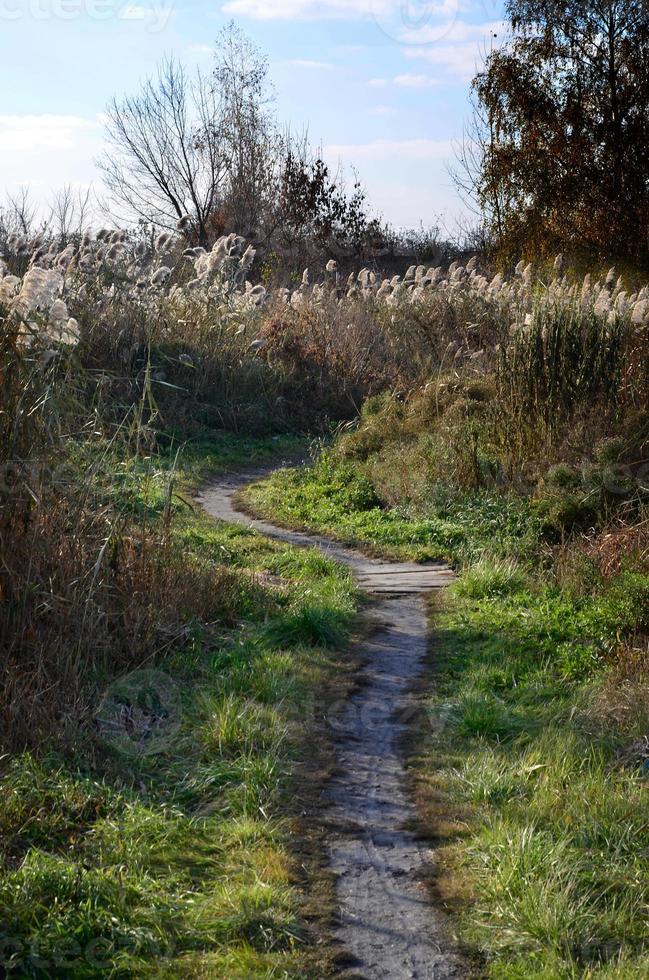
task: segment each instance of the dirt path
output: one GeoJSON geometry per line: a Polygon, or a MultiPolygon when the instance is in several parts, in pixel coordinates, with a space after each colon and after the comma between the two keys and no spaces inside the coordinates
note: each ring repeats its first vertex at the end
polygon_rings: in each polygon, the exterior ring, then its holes
{"type": "Polygon", "coordinates": [[[444,916],[432,905],[423,880],[434,856],[406,826],[416,818],[414,808],[405,794],[405,768],[400,747],[407,720],[414,706],[410,691],[423,670],[427,646],[427,618],[423,593],[447,585],[453,574],[443,565],[422,566],[376,561],[324,538],[287,530],[250,518],[236,509],[232,498],[237,489],[269,472],[260,470],[217,482],[198,497],[206,511],[216,519],[249,525],[265,535],[300,546],[316,547],[352,568],[360,586],[377,597],[370,608],[375,627],[360,653],[367,664],[361,686],[332,721],[338,761],[338,772],[329,782],[325,795],[329,810],[322,817],[329,829],[330,864],[336,876],[340,916],[337,938],[356,964],[349,975],[367,980],[436,980],[468,976],[468,971],[447,937],[444,916]]]}

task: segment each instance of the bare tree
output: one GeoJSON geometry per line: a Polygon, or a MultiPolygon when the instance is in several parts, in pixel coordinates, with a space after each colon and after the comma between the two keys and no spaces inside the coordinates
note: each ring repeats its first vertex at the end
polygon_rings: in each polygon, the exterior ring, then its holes
{"type": "Polygon", "coordinates": [[[108,188],[112,213],[123,219],[136,217],[162,227],[172,227],[187,214],[198,242],[206,246],[223,231],[234,231],[273,248],[278,236],[290,242],[310,231],[320,245],[330,239],[361,241],[367,226],[362,188],[357,180],[352,194],[346,195],[340,175],[332,177],[323,161],[311,154],[306,137],[299,139],[280,131],[271,109],[272,95],[266,58],[232,22],[221,31],[216,43],[214,69],[208,78],[198,73],[191,79],[173,59],[163,63],[156,77],[147,81],[137,96],[113,101],[108,110],[107,138],[111,147],[99,161],[108,188]]]}
{"type": "Polygon", "coordinates": [[[228,192],[226,204],[230,226],[233,230],[259,238],[267,238],[276,222],[276,198],[282,164],[287,152],[287,139],[279,134],[270,106],[274,98],[269,81],[267,58],[233,22],[220,32],[215,49],[215,63],[211,80],[222,112],[215,122],[226,150],[228,170],[228,192]]]}
{"type": "Polygon", "coordinates": [[[220,128],[213,123],[221,114],[218,92],[198,73],[191,81],[180,64],[169,58],[162,64],[156,77],[146,81],[138,95],[113,101],[108,109],[107,136],[110,148],[98,162],[110,195],[112,208],[124,219],[138,217],[169,229],[186,216],[190,217],[198,242],[208,244],[210,219],[221,201],[228,170],[224,144],[220,128]]]}
{"type": "Polygon", "coordinates": [[[71,185],[64,185],[54,196],[51,203],[47,225],[49,230],[59,241],[62,246],[67,245],[69,241],[80,237],[86,229],[91,217],[91,189],[79,189],[75,191],[71,185]]]}
{"type": "Polygon", "coordinates": [[[37,206],[32,202],[29,187],[22,186],[16,193],[6,193],[6,204],[3,210],[3,223],[7,229],[8,233],[14,232],[26,238],[31,236],[35,228],[37,216],[37,206]]]}
{"type": "MultiPolygon", "coordinates": [[[[485,193],[482,187],[482,178],[485,161],[496,143],[496,133],[493,121],[476,97],[472,94],[471,103],[471,115],[464,127],[462,139],[454,145],[455,163],[448,168],[449,174],[462,201],[473,216],[475,222],[468,225],[472,230],[469,237],[474,238],[477,227],[481,229],[478,238],[486,234],[486,228],[490,229],[500,242],[503,234],[503,215],[507,208],[507,202],[504,198],[504,188],[494,186],[485,193]]],[[[462,233],[466,232],[467,226],[462,227],[462,233]]]]}

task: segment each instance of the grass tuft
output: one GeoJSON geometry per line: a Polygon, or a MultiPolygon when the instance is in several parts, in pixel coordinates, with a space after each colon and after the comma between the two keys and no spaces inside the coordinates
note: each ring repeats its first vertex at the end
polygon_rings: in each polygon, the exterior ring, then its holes
{"type": "Polygon", "coordinates": [[[519,564],[513,559],[502,559],[485,557],[472,564],[465,570],[455,586],[457,594],[464,597],[476,599],[484,599],[511,595],[525,590],[529,585],[529,578],[519,564]]]}

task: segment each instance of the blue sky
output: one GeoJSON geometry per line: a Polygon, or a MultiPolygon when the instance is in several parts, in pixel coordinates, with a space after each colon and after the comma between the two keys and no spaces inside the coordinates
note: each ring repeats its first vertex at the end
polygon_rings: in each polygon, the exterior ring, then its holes
{"type": "Polygon", "coordinates": [[[162,57],[172,53],[186,64],[208,70],[215,39],[221,26],[233,18],[268,55],[279,118],[298,131],[306,129],[331,163],[355,164],[375,209],[397,226],[429,225],[442,217],[450,227],[462,210],[445,169],[453,157],[452,142],[460,137],[468,112],[468,87],[486,45],[497,44],[503,35],[502,0],[0,0],[0,191],[29,184],[35,198],[45,200],[61,184],[101,186],[92,162],[102,147],[102,112],[113,95],[134,91],[162,57]]]}

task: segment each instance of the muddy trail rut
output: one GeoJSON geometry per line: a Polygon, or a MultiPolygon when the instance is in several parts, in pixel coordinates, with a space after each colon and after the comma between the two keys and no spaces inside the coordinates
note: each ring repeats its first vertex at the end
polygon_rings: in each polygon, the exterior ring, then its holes
{"type": "Polygon", "coordinates": [[[452,572],[442,564],[424,566],[371,559],[324,537],[284,529],[239,512],[233,498],[237,490],[269,473],[269,468],[220,479],[197,497],[209,516],[231,523],[242,523],[267,536],[301,547],[315,547],[351,568],[360,587],[372,596],[369,612],[372,628],[358,653],[365,664],[359,687],[337,714],[332,728],[338,766],[324,793],[323,823],[326,827],[330,866],[335,875],[339,913],[336,938],[349,958],[348,976],[368,980],[441,980],[471,975],[449,936],[446,919],[432,902],[424,881],[434,859],[430,849],[407,827],[415,822],[415,808],[407,795],[405,765],[401,746],[416,705],[412,687],[423,672],[427,650],[428,629],[425,594],[444,587],[452,580],[452,572]]]}

